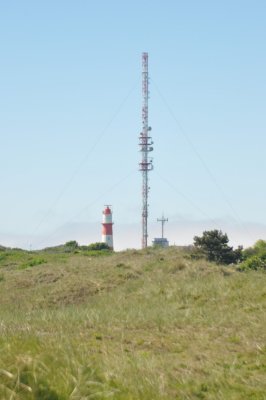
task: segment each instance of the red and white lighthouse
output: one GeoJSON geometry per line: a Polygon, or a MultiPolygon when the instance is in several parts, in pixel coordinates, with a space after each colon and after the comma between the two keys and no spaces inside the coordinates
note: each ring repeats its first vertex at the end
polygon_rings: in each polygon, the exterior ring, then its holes
{"type": "Polygon", "coordinates": [[[113,226],[112,217],[112,211],[110,207],[112,207],[110,205],[106,205],[104,211],[103,210],[102,227],[102,242],[106,243],[109,247],[111,249],[113,249],[113,239],[112,224],[113,226]]]}

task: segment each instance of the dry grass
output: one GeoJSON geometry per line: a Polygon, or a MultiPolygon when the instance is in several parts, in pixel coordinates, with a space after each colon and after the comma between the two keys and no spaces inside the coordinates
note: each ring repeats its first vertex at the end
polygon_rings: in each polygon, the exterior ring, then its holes
{"type": "Polygon", "coordinates": [[[0,399],[34,399],[38,400],[89,399],[222,399],[266,399],[266,318],[265,314],[266,294],[266,274],[261,272],[239,273],[233,268],[219,267],[201,260],[192,262],[185,253],[175,248],[165,250],[129,251],[106,256],[96,257],[84,254],[55,255],[51,254],[10,254],[1,259],[0,302],[0,399]],[[21,269],[21,265],[32,263],[34,257],[43,258],[45,262],[21,269]]]}

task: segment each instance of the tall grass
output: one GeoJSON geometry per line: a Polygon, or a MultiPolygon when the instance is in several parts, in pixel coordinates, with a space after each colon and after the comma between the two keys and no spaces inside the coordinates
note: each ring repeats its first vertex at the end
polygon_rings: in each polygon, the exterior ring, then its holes
{"type": "Polygon", "coordinates": [[[240,273],[233,268],[218,267],[202,260],[191,261],[187,255],[174,248],[165,250],[131,251],[100,257],[89,257],[82,254],[67,255],[62,258],[58,255],[44,255],[48,263],[21,270],[19,266],[27,261],[28,255],[20,255],[20,260],[9,256],[3,261],[1,270],[5,277],[0,284],[0,399],[34,399],[38,400],[77,399],[150,399],[265,399],[266,387],[265,379],[266,365],[266,319],[265,315],[266,291],[266,274],[261,272],[240,273]]]}

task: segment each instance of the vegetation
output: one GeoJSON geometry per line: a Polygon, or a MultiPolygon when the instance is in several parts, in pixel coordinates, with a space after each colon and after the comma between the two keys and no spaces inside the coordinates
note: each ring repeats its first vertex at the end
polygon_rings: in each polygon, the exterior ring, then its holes
{"type": "Polygon", "coordinates": [[[109,246],[105,243],[101,242],[95,242],[97,243],[93,243],[88,246],[88,250],[110,250],[109,246]]]}
{"type": "Polygon", "coordinates": [[[197,255],[202,255],[206,256],[207,260],[215,262],[219,264],[230,264],[239,262],[242,258],[242,247],[240,246],[235,250],[228,245],[229,240],[227,235],[218,230],[214,230],[210,231],[204,231],[202,237],[194,236],[194,243],[195,247],[199,250],[197,255]]]}
{"type": "Polygon", "coordinates": [[[73,240],[65,243],[65,244],[53,247],[49,247],[43,250],[46,252],[53,253],[71,253],[75,252],[75,253],[87,251],[99,251],[106,250],[110,251],[110,250],[109,246],[105,243],[100,242],[92,243],[89,245],[79,245],[77,241],[73,240]]]}
{"type": "Polygon", "coordinates": [[[266,274],[262,270],[242,272],[231,266],[222,266],[200,259],[191,259],[191,250],[171,247],[167,249],[132,250],[119,253],[103,250],[98,251],[99,256],[90,255],[90,251],[79,249],[75,252],[26,252],[6,250],[1,253],[0,264],[0,382],[0,399],[27,400],[106,399],[123,400],[199,399],[232,400],[244,399],[264,400],[266,391],[265,373],[266,369],[266,274]],[[25,269],[20,268],[34,259],[46,261],[25,269]]]}
{"type": "Polygon", "coordinates": [[[266,270],[266,241],[262,240],[258,240],[253,247],[248,248],[244,250],[243,254],[244,260],[240,267],[241,270],[245,270],[249,269],[256,270],[263,269],[261,270],[266,270]]]}

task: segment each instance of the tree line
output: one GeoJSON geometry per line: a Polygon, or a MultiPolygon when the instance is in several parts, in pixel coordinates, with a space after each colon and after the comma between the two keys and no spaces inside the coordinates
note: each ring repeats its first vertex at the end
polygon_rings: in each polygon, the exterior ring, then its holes
{"type": "Polygon", "coordinates": [[[227,265],[232,264],[238,264],[240,270],[245,270],[250,269],[257,270],[261,269],[266,270],[266,241],[262,240],[258,240],[252,247],[245,249],[241,246],[239,246],[235,249],[231,246],[229,246],[229,240],[227,234],[222,232],[221,230],[212,230],[208,231],[204,231],[202,236],[194,236],[194,248],[193,257],[204,257],[209,261],[219,264],[223,264],[227,265]]]}

